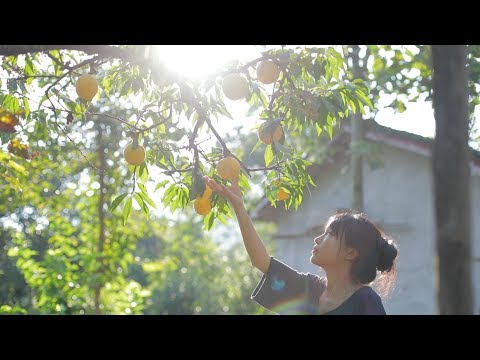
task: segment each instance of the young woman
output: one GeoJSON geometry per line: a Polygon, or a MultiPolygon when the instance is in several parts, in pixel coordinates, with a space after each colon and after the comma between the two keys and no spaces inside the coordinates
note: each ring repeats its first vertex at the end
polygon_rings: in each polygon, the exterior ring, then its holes
{"type": "Polygon", "coordinates": [[[238,179],[229,186],[224,186],[205,176],[206,185],[230,202],[236,214],[245,246],[253,266],[264,273],[252,295],[252,299],[269,310],[279,314],[371,315],[386,315],[380,295],[369,285],[377,278],[377,271],[382,274],[380,280],[383,288],[389,290],[395,279],[394,262],[398,253],[396,245],[381,232],[364,214],[346,213],[334,215],[327,221],[324,232],[313,240],[313,247],[310,262],[324,269],[326,276],[322,277],[309,273],[301,273],[291,268],[275,258],[270,256],[256,231],[244,205],[243,198],[238,185],[238,179]]]}

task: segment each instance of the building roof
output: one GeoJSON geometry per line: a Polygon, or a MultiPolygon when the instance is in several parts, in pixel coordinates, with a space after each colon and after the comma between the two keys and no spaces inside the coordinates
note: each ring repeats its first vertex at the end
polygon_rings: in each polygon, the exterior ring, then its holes
{"type": "MultiPolygon", "coordinates": [[[[408,151],[428,157],[432,154],[433,139],[404,131],[397,130],[392,128],[383,126],[372,120],[365,120],[364,132],[366,140],[382,143],[396,148],[408,151]]],[[[351,136],[351,125],[349,120],[343,120],[340,129],[337,129],[336,134],[326,147],[326,156],[321,164],[312,164],[307,170],[315,182],[320,174],[322,173],[341,156],[344,156],[345,152],[349,147],[351,136]]],[[[252,220],[270,221],[274,221],[279,218],[280,214],[286,212],[282,206],[272,207],[269,201],[264,197],[251,214],[252,220]]],[[[471,149],[472,153],[471,168],[471,175],[480,176],[480,151],[471,149]]]]}

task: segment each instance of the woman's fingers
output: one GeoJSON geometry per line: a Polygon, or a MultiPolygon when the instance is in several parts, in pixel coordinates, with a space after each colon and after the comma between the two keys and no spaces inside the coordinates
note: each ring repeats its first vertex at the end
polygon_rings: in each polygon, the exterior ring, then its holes
{"type": "Polygon", "coordinates": [[[204,176],[204,180],[207,186],[208,186],[213,190],[220,193],[224,193],[225,189],[222,185],[217,183],[212,179],[207,176],[204,176]]]}
{"type": "MultiPolygon", "coordinates": [[[[221,184],[219,184],[212,179],[207,176],[204,176],[204,180],[207,186],[209,186],[212,190],[217,192],[229,200],[238,195],[228,187],[225,186],[221,184]]],[[[237,180],[232,182],[234,186],[238,187],[238,178],[237,180]]]]}

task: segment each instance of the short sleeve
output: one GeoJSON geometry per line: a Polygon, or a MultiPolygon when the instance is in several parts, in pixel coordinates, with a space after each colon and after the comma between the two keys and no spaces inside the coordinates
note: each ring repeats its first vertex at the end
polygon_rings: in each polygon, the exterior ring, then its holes
{"type": "Polygon", "coordinates": [[[251,298],[260,305],[278,314],[306,314],[310,313],[309,296],[312,291],[310,286],[317,276],[309,273],[301,273],[281,262],[273,257],[271,257],[270,265],[266,273],[262,277],[253,292],[251,298]]]}

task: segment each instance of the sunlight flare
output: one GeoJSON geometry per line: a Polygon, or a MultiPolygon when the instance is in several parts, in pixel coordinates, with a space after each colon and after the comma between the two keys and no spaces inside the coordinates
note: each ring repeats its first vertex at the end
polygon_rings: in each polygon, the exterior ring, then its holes
{"type": "Polygon", "coordinates": [[[263,47],[257,47],[249,45],[156,45],[153,50],[156,56],[173,72],[186,77],[198,79],[209,75],[217,71],[230,62],[235,61],[239,61],[250,60],[259,54],[263,47]]]}

